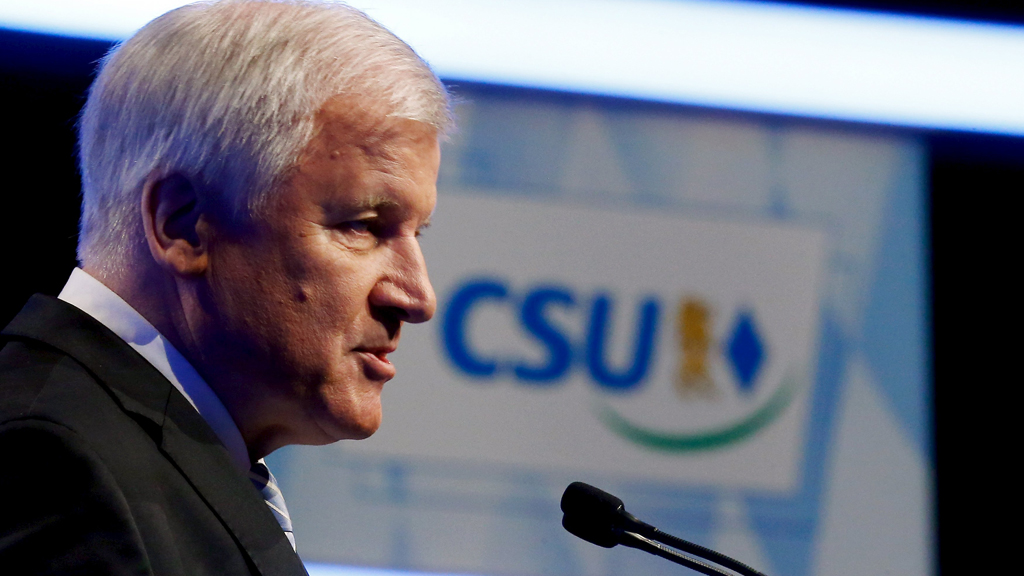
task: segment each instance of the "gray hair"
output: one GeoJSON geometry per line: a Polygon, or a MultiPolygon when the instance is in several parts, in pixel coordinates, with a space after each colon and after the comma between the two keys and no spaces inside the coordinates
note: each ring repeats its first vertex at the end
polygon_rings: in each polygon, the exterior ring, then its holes
{"type": "Polygon", "coordinates": [[[193,179],[208,197],[234,219],[255,217],[316,133],[315,115],[331,97],[351,94],[391,116],[425,122],[444,134],[451,124],[450,104],[444,86],[409,46],[358,10],[341,4],[291,0],[225,0],[187,5],[156,18],[107,55],[90,90],[79,124],[79,158],[83,186],[78,259],[107,273],[122,273],[145,249],[140,203],[143,183],[152,173],[181,173],[193,179]]]}

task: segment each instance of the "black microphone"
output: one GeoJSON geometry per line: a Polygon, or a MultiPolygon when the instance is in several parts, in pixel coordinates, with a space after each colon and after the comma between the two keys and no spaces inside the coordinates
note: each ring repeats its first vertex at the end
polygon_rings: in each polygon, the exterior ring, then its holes
{"type": "Polygon", "coordinates": [[[622,501],[618,498],[599,489],[582,482],[574,482],[566,488],[560,503],[563,514],[562,524],[565,529],[577,537],[602,547],[611,548],[619,544],[639,549],[664,558],[710,576],[731,576],[728,572],[710,564],[672,550],[669,546],[732,570],[744,576],[765,576],[764,574],[744,564],[715,551],[668,534],[639,520],[627,512],[622,501]]]}

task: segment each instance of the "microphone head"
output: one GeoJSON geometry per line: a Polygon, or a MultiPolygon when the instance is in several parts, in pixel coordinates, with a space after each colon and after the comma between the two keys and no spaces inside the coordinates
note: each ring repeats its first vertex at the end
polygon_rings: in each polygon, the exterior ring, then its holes
{"type": "Polygon", "coordinates": [[[619,544],[618,536],[611,525],[605,525],[577,517],[564,514],[562,520],[562,524],[565,529],[573,535],[591,543],[606,548],[611,548],[619,544]]]}
{"type": "Polygon", "coordinates": [[[561,499],[560,506],[564,514],[573,516],[582,515],[606,518],[611,521],[624,511],[624,505],[621,499],[588,484],[578,481],[570,484],[565,490],[561,499]]]}
{"type": "Polygon", "coordinates": [[[599,546],[610,548],[619,543],[619,525],[625,517],[624,505],[620,499],[597,488],[581,482],[574,482],[565,489],[560,504],[563,515],[562,524],[565,529],[574,535],[599,546]]]}

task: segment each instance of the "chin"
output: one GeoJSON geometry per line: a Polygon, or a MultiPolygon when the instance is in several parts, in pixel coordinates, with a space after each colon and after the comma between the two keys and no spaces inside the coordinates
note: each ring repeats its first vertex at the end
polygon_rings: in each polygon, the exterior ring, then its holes
{"type": "Polygon", "coordinates": [[[358,440],[368,438],[377,431],[381,424],[382,418],[381,385],[350,378],[336,377],[319,386],[317,393],[307,399],[306,413],[320,434],[324,444],[347,439],[358,440]]]}
{"type": "Polygon", "coordinates": [[[343,438],[350,439],[358,440],[368,438],[379,429],[381,422],[381,416],[379,411],[372,415],[366,415],[366,417],[358,419],[350,419],[340,423],[343,431],[343,438]]]}
{"type": "Polygon", "coordinates": [[[379,404],[375,408],[365,407],[359,410],[342,410],[335,412],[328,408],[327,412],[317,419],[319,427],[325,434],[325,443],[331,443],[341,440],[361,440],[369,437],[377,431],[381,423],[382,416],[379,404]]]}
{"type": "Polygon", "coordinates": [[[363,427],[354,430],[350,430],[343,439],[358,440],[366,439],[376,432],[380,425],[371,426],[363,427]]]}

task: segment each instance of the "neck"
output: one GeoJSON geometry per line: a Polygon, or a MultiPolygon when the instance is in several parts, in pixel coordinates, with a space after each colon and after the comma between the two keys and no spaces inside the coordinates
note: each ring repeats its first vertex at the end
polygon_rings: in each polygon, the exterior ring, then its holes
{"type": "Polygon", "coordinates": [[[130,274],[111,273],[100,267],[84,265],[83,270],[98,280],[124,300],[141,315],[179,352],[185,357],[223,404],[240,432],[252,462],[295,440],[280,418],[287,400],[271,398],[273,392],[258,384],[261,375],[246,373],[246,354],[235,349],[216,329],[218,320],[210,316],[201,304],[202,279],[184,279],[168,273],[153,262],[129,265],[130,274]]]}
{"type": "Polygon", "coordinates": [[[194,358],[192,352],[195,348],[195,339],[187,328],[188,324],[185,307],[175,281],[151,264],[140,263],[131,265],[132,274],[123,274],[111,273],[103,268],[84,264],[83,270],[119,296],[141,315],[165,338],[195,366],[194,358]]]}

